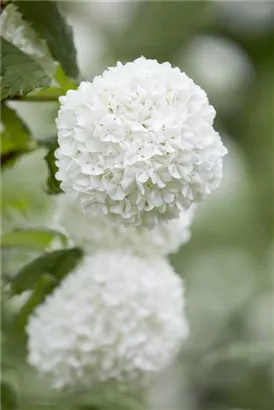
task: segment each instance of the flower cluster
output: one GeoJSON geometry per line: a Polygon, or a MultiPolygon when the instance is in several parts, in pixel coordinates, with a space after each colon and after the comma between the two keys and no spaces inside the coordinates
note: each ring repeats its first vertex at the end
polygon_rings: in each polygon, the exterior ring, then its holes
{"type": "Polygon", "coordinates": [[[122,252],[108,251],[86,257],[80,266],[66,278],[57,290],[47,298],[44,304],[40,305],[31,317],[27,326],[27,332],[29,339],[29,362],[41,372],[50,376],[56,388],[82,386],[88,387],[96,382],[111,380],[128,381],[139,377],[144,373],[157,371],[169,363],[188,333],[188,326],[184,313],[184,294],[182,281],[164,259],[144,259],[122,252]]]}
{"type": "Polygon", "coordinates": [[[45,41],[39,38],[30,25],[25,22],[14,4],[11,3],[6,6],[1,14],[0,25],[1,36],[25,53],[32,57],[35,60],[50,74],[54,73],[55,64],[51,56],[45,41]]]}
{"type": "Polygon", "coordinates": [[[160,64],[156,61],[139,58],[132,63],[118,64],[94,79],[92,83],[82,82],[77,91],[68,91],[66,96],[60,98],[61,106],[57,121],[59,148],[56,152],[58,171],[57,176],[65,193],[57,201],[54,223],[67,234],[71,243],[84,248],[86,255],[81,264],[75,269],[31,316],[27,325],[29,362],[41,372],[48,375],[56,388],[90,387],[94,383],[113,380],[123,383],[143,379],[144,375],[161,369],[171,362],[189,332],[185,314],[183,281],[175,273],[165,256],[190,239],[190,228],[196,204],[218,186],[222,177],[222,158],[227,151],[212,126],[215,111],[209,104],[205,93],[177,68],[172,68],[169,63],[160,64]]]}
{"type": "Polygon", "coordinates": [[[59,196],[58,201],[56,214],[57,223],[68,236],[73,240],[74,244],[83,248],[88,252],[94,252],[101,249],[127,249],[137,255],[144,256],[161,256],[176,252],[180,246],[189,241],[191,235],[190,228],[194,215],[194,206],[192,206],[186,211],[182,211],[178,220],[164,221],[160,223],[153,229],[149,230],[145,227],[136,227],[132,226],[128,227],[114,223],[112,219],[108,215],[104,216],[95,216],[91,213],[84,213],[79,203],[66,194],[59,196]]]}
{"type": "Polygon", "coordinates": [[[179,217],[180,212],[189,208],[191,204],[200,202],[213,190],[219,186],[222,175],[222,157],[227,153],[219,135],[212,127],[215,111],[210,105],[205,92],[184,73],[167,63],[160,64],[155,60],[139,59],[124,65],[120,63],[94,78],[93,82],[82,82],[77,90],[69,90],[66,95],[60,98],[61,107],[57,119],[59,148],[56,152],[58,171],[55,177],[61,181],[61,188],[66,192],[76,193],[84,210],[97,214],[108,215],[117,222],[126,224],[154,226],[160,221],[179,217]]]}

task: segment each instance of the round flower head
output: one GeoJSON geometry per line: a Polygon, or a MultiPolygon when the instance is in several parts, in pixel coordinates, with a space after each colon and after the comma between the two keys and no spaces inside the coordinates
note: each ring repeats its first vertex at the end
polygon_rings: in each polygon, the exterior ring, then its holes
{"type": "Polygon", "coordinates": [[[124,65],[120,63],[94,78],[93,82],[82,82],[76,91],[71,90],[60,99],[61,106],[57,120],[59,148],[56,152],[58,171],[55,177],[61,181],[62,190],[76,192],[84,210],[104,214],[109,214],[119,222],[129,224],[154,226],[159,220],[178,218],[180,211],[185,210],[193,203],[201,201],[214,189],[219,186],[222,175],[222,158],[226,151],[218,135],[212,127],[215,111],[209,104],[206,93],[191,80],[186,74],[166,63],[160,64],[155,60],[140,58],[124,65]]]}
{"type": "Polygon", "coordinates": [[[32,57],[35,60],[50,74],[54,73],[55,64],[51,56],[45,41],[39,38],[38,36],[29,24],[24,21],[20,13],[14,5],[11,3],[6,6],[1,14],[0,21],[0,26],[1,36],[25,53],[32,57]]]}
{"type": "Polygon", "coordinates": [[[161,255],[165,255],[176,252],[182,244],[188,242],[191,236],[190,229],[194,214],[194,206],[192,206],[186,211],[182,211],[178,220],[162,221],[152,230],[142,226],[137,227],[133,226],[128,227],[114,223],[109,216],[95,216],[91,213],[84,213],[78,202],[72,199],[67,195],[59,195],[57,209],[57,222],[75,244],[83,248],[90,253],[102,249],[108,250],[115,249],[127,249],[136,254],[144,256],[161,255]]]}
{"type": "Polygon", "coordinates": [[[157,371],[166,366],[174,357],[188,333],[188,326],[184,313],[184,295],[182,282],[165,259],[143,259],[120,252],[102,252],[85,258],[81,265],[61,283],[61,284],[31,316],[27,325],[28,343],[28,361],[41,373],[49,376],[55,388],[72,388],[89,387],[97,382],[110,381],[124,382],[137,380],[146,373],[157,371]]]}

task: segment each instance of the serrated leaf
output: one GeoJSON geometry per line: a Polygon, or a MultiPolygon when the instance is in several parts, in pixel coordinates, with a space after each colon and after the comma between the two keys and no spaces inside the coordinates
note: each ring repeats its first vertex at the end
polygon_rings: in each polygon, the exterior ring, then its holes
{"type": "Polygon", "coordinates": [[[22,268],[11,282],[13,293],[16,294],[20,293],[26,290],[33,289],[39,280],[44,274],[56,280],[56,287],[62,279],[72,270],[77,266],[83,255],[82,249],[76,248],[70,248],[72,249],[59,250],[48,253],[45,253],[29,263],[22,268]]]}
{"type": "Polygon", "coordinates": [[[43,250],[53,242],[53,240],[58,240],[65,245],[67,240],[65,235],[54,230],[34,229],[16,229],[1,236],[1,244],[2,248],[22,248],[43,250]]]}
{"type": "Polygon", "coordinates": [[[10,383],[3,381],[1,381],[1,409],[4,410],[13,410],[18,408],[18,400],[17,395],[14,389],[10,383]]]}
{"type": "Polygon", "coordinates": [[[1,100],[9,97],[25,95],[36,88],[49,86],[51,81],[50,77],[45,73],[42,67],[29,56],[14,46],[5,39],[1,38],[1,53],[2,57],[1,72],[1,100]]]}
{"type": "Polygon", "coordinates": [[[1,102],[1,123],[2,127],[1,136],[1,167],[13,165],[16,161],[22,154],[27,153],[33,150],[36,146],[36,142],[31,136],[30,131],[26,125],[18,115],[15,110],[12,109],[5,104],[1,102]]]}
{"type": "Polygon", "coordinates": [[[74,44],[72,30],[60,12],[57,3],[53,1],[41,1],[37,2],[33,1],[20,1],[22,0],[14,2],[16,6],[22,15],[23,19],[31,25],[41,38],[45,39],[53,58],[59,62],[63,68],[66,75],[73,78],[78,78],[79,72],[77,64],[76,51],[74,44]]]}

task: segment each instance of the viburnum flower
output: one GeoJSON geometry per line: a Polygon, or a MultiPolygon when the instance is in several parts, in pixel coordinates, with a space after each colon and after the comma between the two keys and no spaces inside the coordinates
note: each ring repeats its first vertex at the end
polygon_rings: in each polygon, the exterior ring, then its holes
{"type": "Polygon", "coordinates": [[[222,157],[228,152],[223,145],[219,135],[212,127],[215,112],[214,108],[210,106],[205,92],[184,73],[167,63],[159,64],[156,60],[138,59],[124,65],[120,63],[94,78],[93,82],[82,82],[77,90],[69,90],[65,96],[60,97],[61,106],[57,120],[59,148],[56,152],[58,170],[56,177],[61,183],[61,188],[67,192],[76,192],[84,210],[107,215],[125,224],[146,225],[153,227],[159,220],[177,218],[182,210],[186,210],[193,203],[200,202],[214,189],[219,186],[222,175],[222,157]]]}
{"type": "Polygon", "coordinates": [[[48,74],[52,74],[54,71],[56,66],[51,56],[45,41],[39,38],[38,36],[29,24],[23,20],[20,12],[19,12],[14,4],[11,3],[6,5],[1,14],[0,21],[0,31],[3,38],[11,43],[22,51],[30,56],[40,64],[48,74]]]}
{"type": "Polygon", "coordinates": [[[165,259],[143,259],[124,252],[100,252],[86,258],[37,309],[30,318],[26,328],[28,336],[28,361],[42,374],[49,376],[55,389],[68,388],[90,387],[98,382],[109,381],[118,381],[123,385],[130,381],[136,381],[146,374],[156,372],[170,363],[188,334],[188,326],[184,309],[184,290],[182,281],[165,259]]]}
{"type": "Polygon", "coordinates": [[[85,213],[82,209],[79,203],[66,194],[58,196],[57,208],[56,215],[57,223],[73,242],[75,244],[83,248],[88,252],[94,252],[101,249],[109,250],[118,249],[126,249],[131,251],[135,254],[143,256],[161,255],[165,255],[176,252],[180,246],[188,242],[191,236],[190,228],[194,214],[194,204],[187,210],[181,212],[178,220],[162,221],[152,230],[142,226],[131,226],[127,227],[116,223],[108,216],[96,216],[91,213],[85,213]]]}

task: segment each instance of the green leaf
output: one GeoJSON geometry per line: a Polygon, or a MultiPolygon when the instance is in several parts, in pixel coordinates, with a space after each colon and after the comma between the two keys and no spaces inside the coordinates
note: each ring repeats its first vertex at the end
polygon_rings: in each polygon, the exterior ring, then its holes
{"type": "Polygon", "coordinates": [[[55,81],[61,86],[63,91],[65,92],[71,89],[75,90],[78,88],[78,84],[75,82],[70,80],[65,74],[61,66],[58,66],[54,76],[55,81]]]}
{"type": "Polygon", "coordinates": [[[1,122],[2,126],[1,137],[1,167],[13,165],[13,164],[22,154],[27,153],[31,151],[36,148],[36,144],[35,140],[31,136],[30,131],[26,125],[14,110],[3,103],[1,103],[1,122]]]}
{"type": "Polygon", "coordinates": [[[23,19],[31,25],[41,38],[45,39],[53,58],[59,62],[63,68],[66,75],[73,78],[78,78],[79,73],[76,56],[76,50],[74,44],[72,30],[60,12],[57,3],[53,1],[41,1],[37,2],[33,1],[20,1],[22,0],[14,2],[16,6],[22,15],[23,19]]]}
{"type": "Polygon", "coordinates": [[[45,275],[53,278],[56,282],[54,287],[58,285],[61,280],[72,270],[77,266],[83,255],[82,249],[76,248],[70,248],[72,249],[59,250],[48,253],[45,253],[34,260],[22,268],[11,282],[13,293],[17,294],[29,289],[33,289],[41,277],[45,275]]]}
{"type": "Polygon", "coordinates": [[[23,332],[27,321],[29,316],[37,306],[43,302],[48,294],[52,292],[52,291],[58,284],[55,278],[50,276],[51,275],[44,274],[35,284],[33,291],[27,301],[20,310],[20,311],[14,318],[12,322],[12,328],[18,336],[18,331],[23,332]]]}
{"type": "Polygon", "coordinates": [[[1,194],[2,228],[2,233],[8,232],[16,228],[39,227],[38,222],[49,220],[51,209],[53,203],[52,198],[47,195],[45,191],[45,182],[48,175],[47,167],[44,158],[47,151],[43,148],[39,148],[21,157],[14,168],[5,170],[2,174],[1,194]]]}
{"type": "Polygon", "coordinates": [[[23,248],[43,250],[52,243],[55,239],[59,240],[64,246],[67,241],[66,236],[54,230],[32,229],[16,229],[1,236],[1,244],[2,248],[23,248]]]}
{"type": "Polygon", "coordinates": [[[45,73],[42,67],[29,56],[14,46],[9,42],[2,38],[1,39],[1,52],[2,56],[1,73],[1,100],[10,97],[24,95],[28,94],[31,91],[36,88],[49,86],[51,81],[50,77],[45,73]]]}
{"type": "Polygon", "coordinates": [[[1,135],[1,154],[5,154],[12,151],[30,151],[34,149],[36,145],[35,140],[31,137],[29,129],[26,125],[18,115],[15,110],[9,107],[5,104],[1,102],[1,121],[3,128],[1,135]]]}
{"type": "Polygon", "coordinates": [[[58,170],[58,169],[55,162],[56,161],[55,154],[54,156],[55,151],[59,146],[57,140],[57,138],[53,138],[44,143],[49,149],[49,150],[45,158],[46,163],[47,163],[49,175],[47,179],[48,194],[58,194],[62,192],[61,188],[60,187],[60,181],[58,181],[55,177],[55,175],[58,170]]]}
{"type": "Polygon", "coordinates": [[[1,409],[4,410],[9,410],[18,409],[18,401],[16,393],[14,389],[9,382],[1,381],[1,409]]]}

